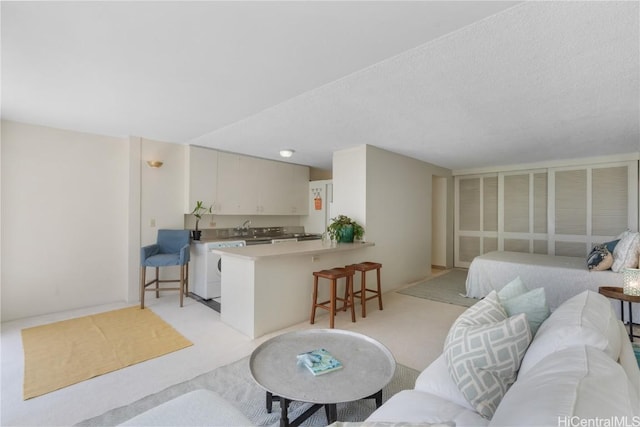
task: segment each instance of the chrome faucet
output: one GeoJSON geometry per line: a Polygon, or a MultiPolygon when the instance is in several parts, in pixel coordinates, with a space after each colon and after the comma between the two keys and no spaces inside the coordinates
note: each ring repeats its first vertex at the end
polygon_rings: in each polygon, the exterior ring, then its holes
{"type": "Polygon", "coordinates": [[[251,220],[245,220],[242,225],[235,228],[236,231],[240,232],[240,235],[247,234],[251,225],[251,220]]]}

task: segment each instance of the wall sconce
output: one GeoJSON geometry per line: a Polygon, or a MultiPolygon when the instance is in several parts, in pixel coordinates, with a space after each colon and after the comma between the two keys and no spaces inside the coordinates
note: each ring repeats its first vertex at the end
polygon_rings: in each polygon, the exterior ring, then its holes
{"type": "Polygon", "coordinates": [[[162,161],[154,160],[150,160],[146,162],[147,164],[150,168],[160,168],[163,164],[163,162],[162,161]]]}
{"type": "Polygon", "coordinates": [[[292,149],[281,149],[279,153],[281,157],[285,158],[289,158],[296,152],[292,149]]]}
{"type": "Polygon", "coordinates": [[[626,268],[623,272],[623,293],[627,295],[640,296],[640,269],[626,268]]]}

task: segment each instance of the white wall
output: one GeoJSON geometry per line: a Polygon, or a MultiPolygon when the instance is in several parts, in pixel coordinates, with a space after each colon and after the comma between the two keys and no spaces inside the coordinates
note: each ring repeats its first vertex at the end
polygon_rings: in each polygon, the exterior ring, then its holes
{"type": "Polygon", "coordinates": [[[186,147],[178,144],[157,141],[141,138],[141,149],[140,169],[141,177],[141,206],[140,216],[141,228],[141,245],[148,245],[156,242],[158,229],[184,229],[184,202],[186,186],[185,163],[186,147]],[[147,164],[147,160],[160,160],[164,164],[159,168],[150,168],[147,164]],[[153,220],[156,225],[151,225],[153,220]]]}
{"type": "MultiPolygon", "coordinates": [[[[367,181],[366,146],[362,145],[354,148],[334,152],[333,157],[333,210],[332,215],[337,216],[342,214],[350,217],[360,224],[366,224],[367,216],[366,197],[367,181]]],[[[365,239],[368,238],[366,226],[365,228],[365,239]]]]}
{"type": "Polygon", "coordinates": [[[450,171],[421,161],[370,146],[362,146],[337,152],[333,156],[334,210],[336,214],[343,213],[364,224],[366,240],[376,244],[368,253],[374,258],[369,260],[383,263],[382,273],[383,288],[388,291],[431,275],[431,207],[432,175],[450,177],[450,171]]]}
{"type": "Polygon", "coordinates": [[[123,139],[80,133],[12,122],[3,121],[1,149],[2,245],[2,261],[1,284],[3,321],[29,316],[122,300],[126,293],[128,264],[128,141],[123,139]]]}

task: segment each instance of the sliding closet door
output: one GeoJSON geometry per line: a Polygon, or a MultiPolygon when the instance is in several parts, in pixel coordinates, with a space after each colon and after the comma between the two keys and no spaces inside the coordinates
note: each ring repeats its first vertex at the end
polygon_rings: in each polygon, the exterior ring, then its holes
{"type": "Polygon", "coordinates": [[[499,174],[499,181],[502,192],[501,202],[502,206],[499,224],[499,250],[532,253],[547,253],[547,174],[545,170],[536,171],[530,171],[503,173],[499,174]]]}
{"type": "Polygon", "coordinates": [[[456,241],[454,245],[455,259],[455,266],[468,266],[474,257],[497,249],[498,206],[498,185],[497,174],[483,176],[470,176],[457,178],[455,187],[457,206],[455,219],[456,241]]]}
{"type": "Polygon", "coordinates": [[[553,209],[548,213],[554,227],[549,240],[549,251],[557,255],[576,256],[585,256],[595,244],[604,242],[612,239],[626,229],[637,230],[638,222],[637,198],[638,194],[638,177],[637,162],[625,162],[614,164],[596,165],[579,168],[551,170],[553,198],[553,209]]]}
{"type": "Polygon", "coordinates": [[[586,165],[568,167],[506,172],[495,174],[455,177],[456,193],[455,266],[468,267],[474,257],[493,250],[498,250],[582,257],[587,255],[594,245],[610,240],[626,229],[638,230],[638,161],[625,161],[615,163],[586,165]]]}

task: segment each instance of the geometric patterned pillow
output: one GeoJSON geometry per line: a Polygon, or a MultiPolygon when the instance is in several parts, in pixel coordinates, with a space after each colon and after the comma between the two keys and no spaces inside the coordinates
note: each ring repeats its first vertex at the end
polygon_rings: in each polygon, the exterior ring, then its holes
{"type": "Polygon", "coordinates": [[[469,308],[454,322],[445,341],[444,354],[451,377],[465,397],[478,413],[490,420],[502,398],[516,378],[520,363],[532,338],[531,330],[524,313],[508,318],[497,296],[493,290],[489,295],[469,308]]]}

